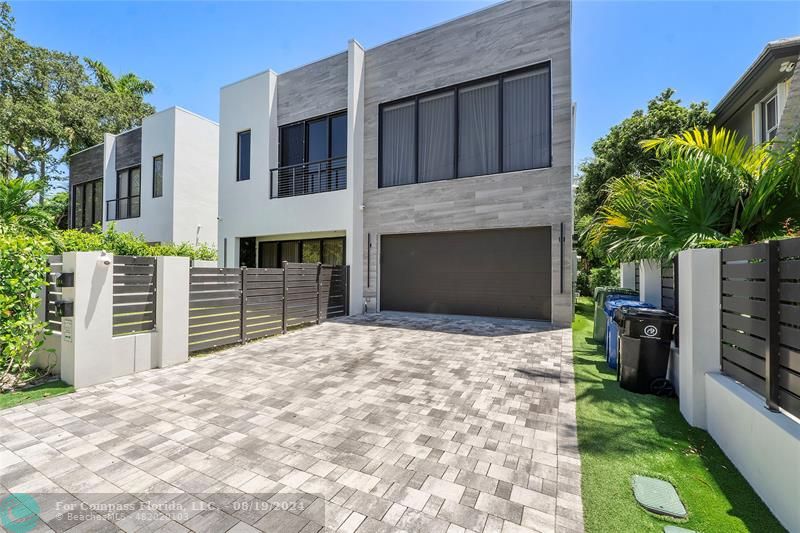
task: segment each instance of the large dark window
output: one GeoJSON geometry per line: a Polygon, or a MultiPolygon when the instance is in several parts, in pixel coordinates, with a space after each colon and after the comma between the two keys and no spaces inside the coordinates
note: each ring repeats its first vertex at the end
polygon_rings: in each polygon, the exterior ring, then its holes
{"type": "Polygon", "coordinates": [[[344,255],[345,251],[344,238],[326,238],[322,239],[315,239],[284,241],[264,241],[258,243],[258,268],[280,268],[283,261],[294,263],[319,263],[337,265],[344,265],[345,260],[344,255]]]}
{"type": "Polygon", "coordinates": [[[251,140],[251,134],[250,130],[238,132],[237,137],[237,174],[236,172],[237,181],[250,180],[251,140]]]}
{"type": "Polygon", "coordinates": [[[139,166],[129,168],[117,171],[117,180],[116,197],[108,202],[107,217],[108,220],[117,220],[140,217],[141,195],[141,171],[139,166]]]}
{"type": "Polygon", "coordinates": [[[163,196],[163,155],[160,155],[153,158],[153,197],[159,197],[163,196]]]}
{"type": "Polygon", "coordinates": [[[379,183],[381,187],[548,167],[551,163],[551,110],[550,65],[544,64],[430,92],[380,106],[379,183]]]}
{"type": "Polygon", "coordinates": [[[335,113],[279,127],[279,167],[271,170],[271,197],[284,197],[338,190],[346,188],[347,120],[346,112],[335,113]]]}
{"type": "Polygon", "coordinates": [[[98,179],[92,181],[79,184],[74,186],[72,192],[72,228],[87,229],[91,228],[94,224],[102,221],[103,195],[103,186],[102,179],[98,179]]]}

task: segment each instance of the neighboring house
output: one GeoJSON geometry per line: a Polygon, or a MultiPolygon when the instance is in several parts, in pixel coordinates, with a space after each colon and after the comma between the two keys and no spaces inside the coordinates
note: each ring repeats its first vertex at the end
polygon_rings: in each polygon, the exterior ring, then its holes
{"type": "Polygon", "coordinates": [[[117,230],[142,234],[148,242],[173,242],[206,243],[216,246],[217,237],[218,189],[217,181],[219,140],[217,123],[178,107],[173,107],[144,118],[141,126],[117,135],[106,134],[104,142],[72,155],[70,159],[70,228],[89,228],[100,221],[105,229],[113,221],[117,230]]]}
{"type": "Polygon", "coordinates": [[[800,82],[798,74],[797,62],[800,57],[800,36],[769,42],[755,61],[714,108],[714,124],[734,130],[747,139],[750,144],[758,144],[779,137],[784,137],[800,128],[800,82]]]}
{"type": "Polygon", "coordinates": [[[338,263],[350,265],[350,313],[392,310],[533,318],[565,325],[571,321],[571,250],[572,218],[571,170],[572,121],[569,2],[506,2],[367,50],[352,39],[344,52],[279,75],[269,70],[220,89],[220,204],[219,259],[224,266],[276,267],[283,261],[338,263]]]}

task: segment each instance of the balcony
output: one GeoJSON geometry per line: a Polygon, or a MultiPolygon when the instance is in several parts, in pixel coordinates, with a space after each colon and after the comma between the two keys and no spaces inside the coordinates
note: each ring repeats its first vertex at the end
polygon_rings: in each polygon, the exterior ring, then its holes
{"type": "Polygon", "coordinates": [[[310,162],[271,169],[270,174],[270,198],[283,198],[341,190],[347,187],[346,157],[339,157],[314,162],[310,162]]]}
{"type": "Polygon", "coordinates": [[[136,218],[140,216],[140,195],[133,195],[131,196],[118,198],[107,201],[107,210],[106,208],[107,221],[123,220],[125,219],[136,218]]]}

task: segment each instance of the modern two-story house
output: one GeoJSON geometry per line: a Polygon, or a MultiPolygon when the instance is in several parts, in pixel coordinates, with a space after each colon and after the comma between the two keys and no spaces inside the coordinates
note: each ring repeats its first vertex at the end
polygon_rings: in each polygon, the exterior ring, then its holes
{"type": "Polygon", "coordinates": [[[797,65],[800,58],[800,36],[768,42],[763,51],[714,108],[715,124],[734,130],[748,140],[748,144],[757,144],[790,134],[800,128],[800,82],[797,65]]]}
{"type": "Polygon", "coordinates": [[[350,312],[403,311],[529,318],[567,324],[571,321],[572,123],[569,2],[506,2],[367,50],[352,39],[346,51],[281,74],[268,70],[220,89],[219,256],[225,266],[275,267],[285,260],[350,265],[350,312]]]}
{"type": "Polygon", "coordinates": [[[217,178],[219,140],[217,123],[178,107],[173,107],[144,118],[141,126],[116,135],[106,134],[102,143],[72,155],[69,162],[70,207],[70,228],[88,229],[98,222],[105,228],[113,222],[117,230],[144,235],[148,242],[181,242],[217,244],[218,190],[217,178]]]}

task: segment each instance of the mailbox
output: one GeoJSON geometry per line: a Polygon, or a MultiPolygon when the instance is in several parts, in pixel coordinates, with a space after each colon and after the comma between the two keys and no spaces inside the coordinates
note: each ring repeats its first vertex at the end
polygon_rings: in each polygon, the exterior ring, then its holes
{"type": "Polygon", "coordinates": [[[58,274],[56,278],[56,287],[74,287],[74,273],[68,272],[63,272],[58,274]]]}
{"type": "Polygon", "coordinates": [[[74,303],[70,301],[59,299],[54,302],[55,310],[57,317],[72,317],[74,312],[74,303]]]}

